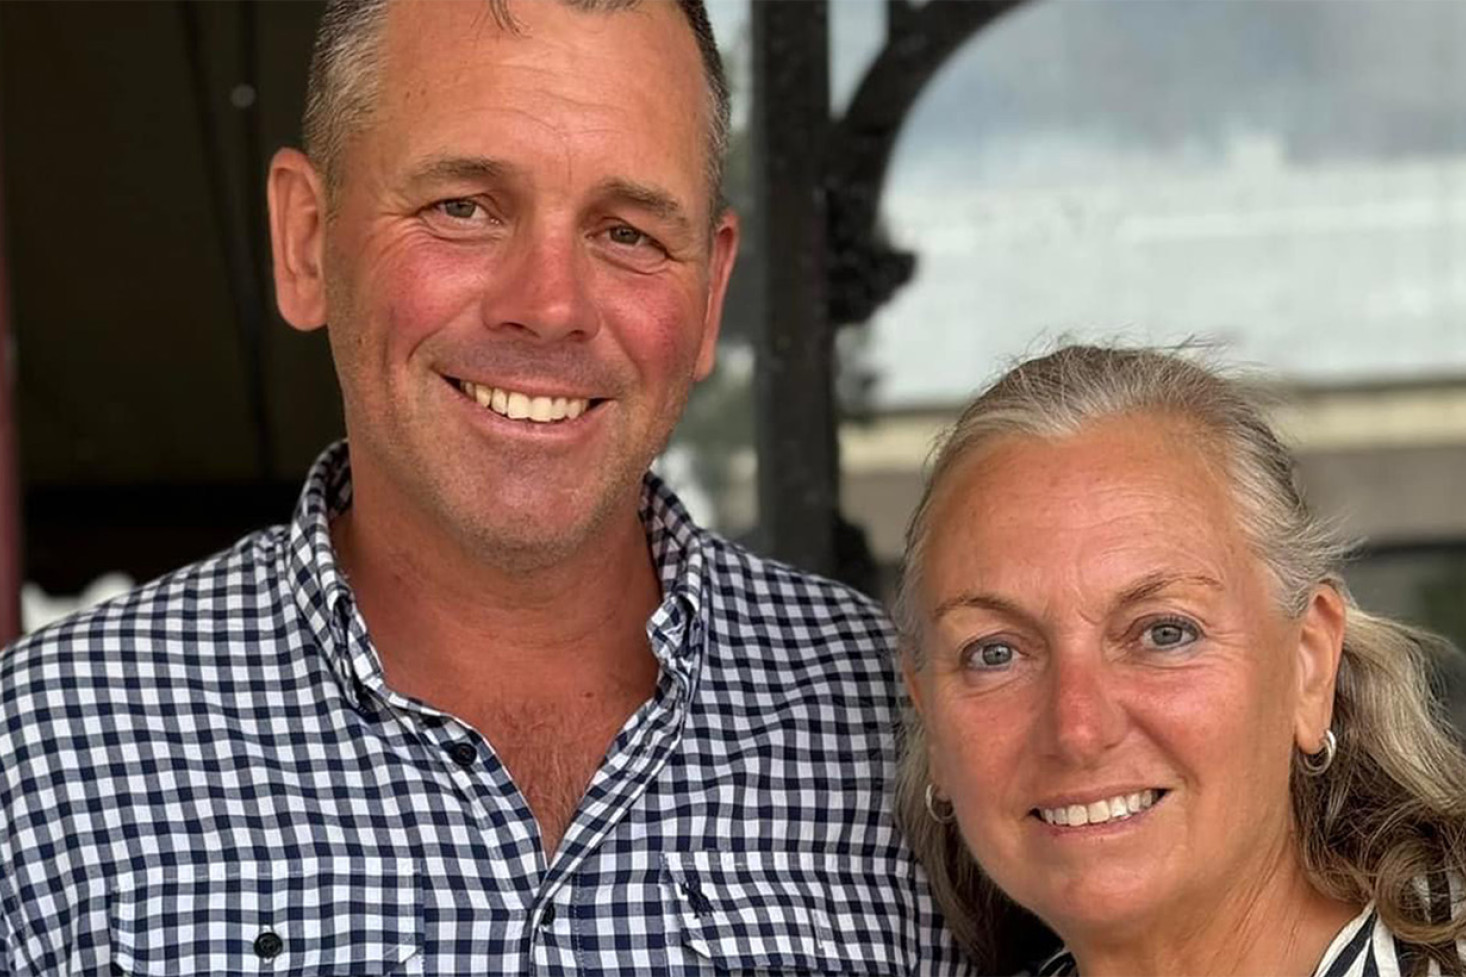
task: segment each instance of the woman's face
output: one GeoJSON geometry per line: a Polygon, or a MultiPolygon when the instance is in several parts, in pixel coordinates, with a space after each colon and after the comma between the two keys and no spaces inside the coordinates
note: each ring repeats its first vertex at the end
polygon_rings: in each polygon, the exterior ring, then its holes
{"type": "Polygon", "coordinates": [[[1288,786],[1291,752],[1318,749],[1328,723],[1339,631],[1318,600],[1295,622],[1279,610],[1267,575],[1240,532],[1227,488],[1192,427],[1162,418],[1133,416],[1096,423],[1065,440],[1003,439],[960,463],[936,491],[921,589],[925,663],[907,676],[929,734],[932,782],[951,799],[965,841],[994,882],[1071,941],[1085,930],[1120,940],[1128,930],[1179,921],[1233,895],[1243,898],[1295,861],[1288,786]]]}

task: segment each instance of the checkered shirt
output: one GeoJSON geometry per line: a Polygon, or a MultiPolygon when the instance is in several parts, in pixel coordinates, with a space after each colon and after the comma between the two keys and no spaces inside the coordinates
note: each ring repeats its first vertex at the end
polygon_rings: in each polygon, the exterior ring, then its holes
{"type": "Polygon", "coordinates": [[[346,446],[335,445],[313,466],[292,523],[246,537],[230,550],[30,636],[0,656],[0,974],[305,975],[669,974],[965,974],[924,890],[924,878],[892,825],[888,795],[899,700],[887,625],[874,605],[841,586],[762,560],[695,526],[669,489],[649,475],[641,512],[665,594],[646,631],[660,668],[657,690],[617,734],[553,860],[542,853],[534,817],[487,740],[461,721],[391,690],[329,542],[329,519],[350,503],[346,446]]]}

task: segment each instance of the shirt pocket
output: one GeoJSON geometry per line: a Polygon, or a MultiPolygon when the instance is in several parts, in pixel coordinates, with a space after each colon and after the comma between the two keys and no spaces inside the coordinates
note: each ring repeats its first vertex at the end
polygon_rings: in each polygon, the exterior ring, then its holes
{"type": "Polygon", "coordinates": [[[411,859],[344,857],[308,857],[289,861],[243,861],[147,868],[113,885],[109,922],[113,973],[166,977],[189,975],[275,975],[279,977],[358,977],[421,973],[421,925],[415,876],[411,859]]]}
{"type": "Polygon", "coordinates": [[[893,870],[843,854],[701,851],[663,855],[671,909],[685,949],[709,961],[718,972],[776,971],[815,974],[892,975],[910,972],[900,933],[904,925],[890,917],[903,911],[893,898],[893,870]]]}

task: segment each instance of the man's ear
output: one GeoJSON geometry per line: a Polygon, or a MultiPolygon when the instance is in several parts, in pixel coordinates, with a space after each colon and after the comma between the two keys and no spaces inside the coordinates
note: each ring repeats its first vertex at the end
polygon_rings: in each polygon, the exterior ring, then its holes
{"type": "Polygon", "coordinates": [[[1347,616],[1347,606],[1337,589],[1327,583],[1316,590],[1302,617],[1297,646],[1297,664],[1298,696],[1295,717],[1295,742],[1304,753],[1314,754],[1323,748],[1324,734],[1331,724],[1337,673],[1341,659],[1347,616]]]}
{"type": "Polygon", "coordinates": [[[287,148],[277,151],[271,162],[268,178],[268,199],[273,257],[273,273],[278,307],[285,321],[298,330],[309,331],[324,325],[326,318],[326,296],[323,269],[326,212],[325,183],[307,156],[299,150],[287,148]]]}
{"type": "Polygon", "coordinates": [[[728,285],[734,265],[740,237],[740,225],[737,215],[731,210],[725,210],[712,234],[709,268],[709,291],[702,338],[695,369],[695,378],[700,381],[706,378],[713,369],[717,343],[728,285]]]}

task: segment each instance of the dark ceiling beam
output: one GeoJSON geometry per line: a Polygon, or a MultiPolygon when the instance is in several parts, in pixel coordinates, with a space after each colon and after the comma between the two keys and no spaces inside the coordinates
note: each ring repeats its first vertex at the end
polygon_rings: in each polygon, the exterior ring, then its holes
{"type": "Polygon", "coordinates": [[[755,335],[760,546],[772,556],[871,590],[875,579],[861,532],[843,522],[839,510],[838,408],[834,399],[834,330],[839,325],[864,321],[911,277],[915,257],[889,249],[878,233],[879,204],[892,149],[911,108],[934,74],[969,37],[1018,4],[1019,0],[932,0],[918,7],[904,0],[888,0],[888,40],[861,82],[844,117],[833,123],[830,116],[827,0],[760,0],[751,4],[754,91],[752,127],[756,213],[748,232],[766,266],[755,335]]]}

